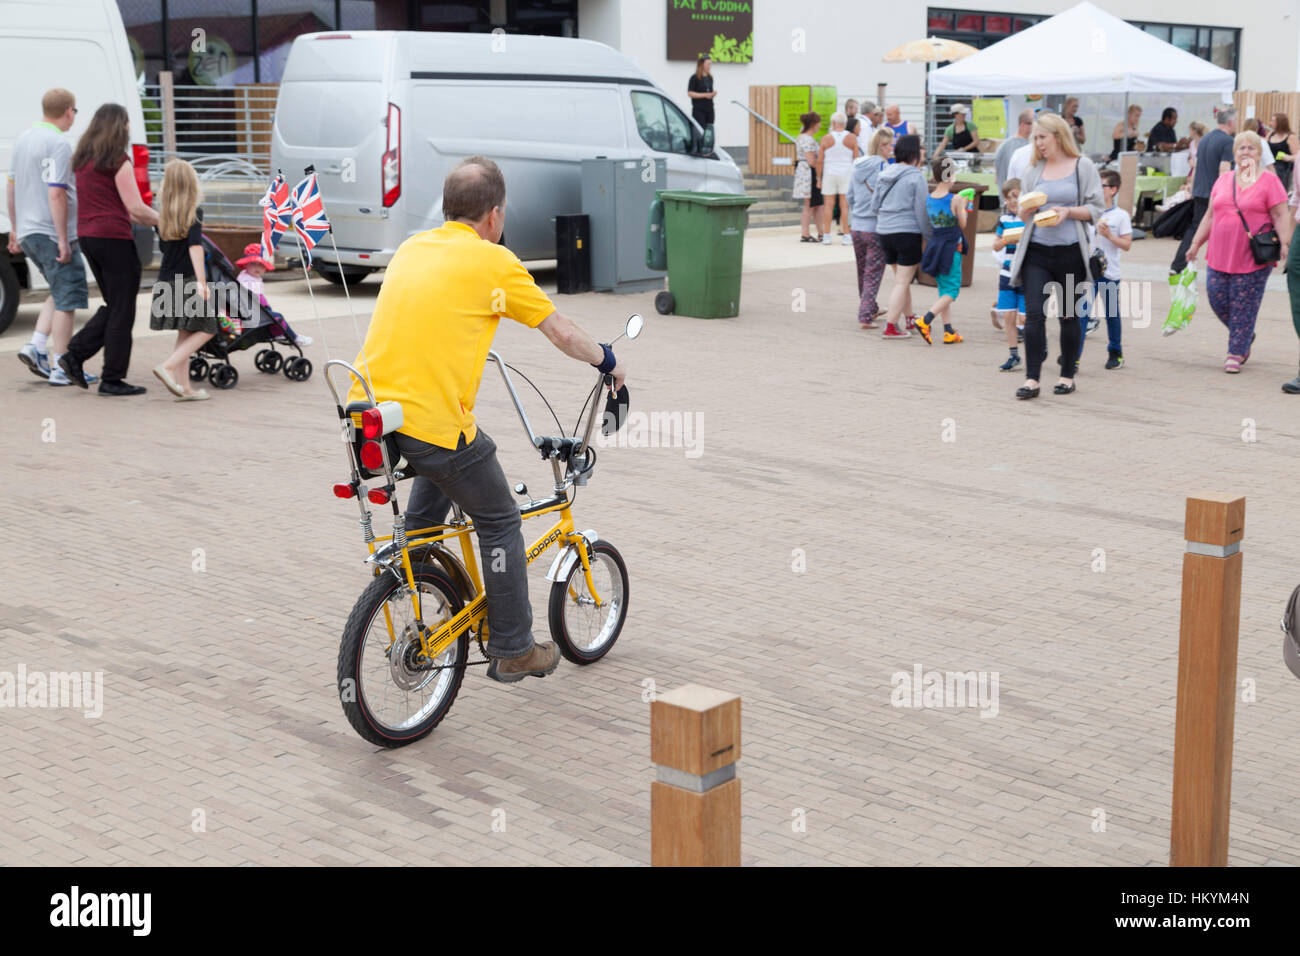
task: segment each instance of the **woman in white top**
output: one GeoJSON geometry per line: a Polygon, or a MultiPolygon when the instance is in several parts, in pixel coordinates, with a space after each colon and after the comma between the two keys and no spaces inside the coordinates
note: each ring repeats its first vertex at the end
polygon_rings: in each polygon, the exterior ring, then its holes
{"type": "MultiPolygon", "coordinates": [[[[858,141],[856,136],[845,129],[847,118],[843,112],[835,112],[831,118],[831,131],[821,140],[821,191],[827,202],[825,208],[829,209],[834,196],[847,196],[853,162],[858,150],[858,141]]],[[[848,204],[846,199],[840,205],[840,230],[843,245],[851,245],[848,204]]],[[[822,241],[830,244],[830,220],[825,220],[822,241]]]]}

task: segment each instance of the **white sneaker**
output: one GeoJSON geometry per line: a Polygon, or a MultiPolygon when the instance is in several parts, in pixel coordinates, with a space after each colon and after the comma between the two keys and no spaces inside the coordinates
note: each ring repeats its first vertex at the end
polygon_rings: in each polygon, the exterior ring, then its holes
{"type": "MultiPolygon", "coordinates": [[[[48,384],[55,386],[70,386],[72,382],[62,368],[55,368],[48,374],[48,384]]],[[[87,376],[88,381],[90,376],[87,376]]]]}
{"type": "Polygon", "coordinates": [[[51,372],[48,353],[39,351],[34,344],[28,342],[17,354],[18,359],[35,375],[42,378],[48,378],[51,372]]]}
{"type": "Polygon", "coordinates": [[[831,244],[832,241],[829,233],[823,235],[821,240],[823,244],[831,244]]]}
{"type": "Polygon", "coordinates": [[[309,346],[313,343],[313,339],[309,336],[297,335],[294,340],[299,347],[305,347],[309,346]]]}
{"type": "Polygon", "coordinates": [[[842,234],[842,245],[850,246],[853,244],[851,236],[847,234],[842,234]]]}

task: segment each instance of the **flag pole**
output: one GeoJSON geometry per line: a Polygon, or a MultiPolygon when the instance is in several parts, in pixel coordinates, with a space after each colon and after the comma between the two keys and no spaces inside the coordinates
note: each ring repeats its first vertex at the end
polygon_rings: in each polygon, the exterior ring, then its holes
{"type": "Polygon", "coordinates": [[[351,299],[344,268],[340,260],[333,234],[331,222],[328,234],[331,242],[331,247],[335,255],[335,262],[339,269],[339,274],[354,327],[354,336],[360,343],[360,350],[363,366],[365,366],[367,378],[371,377],[364,349],[364,339],[359,331],[358,318],[351,299]]]}

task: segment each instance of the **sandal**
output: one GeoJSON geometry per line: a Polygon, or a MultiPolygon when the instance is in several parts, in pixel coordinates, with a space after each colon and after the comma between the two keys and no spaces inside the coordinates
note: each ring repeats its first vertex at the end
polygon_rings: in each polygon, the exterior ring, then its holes
{"type": "Polygon", "coordinates": [[[1224,362],[1224,372],[1232,374],[1239,373],[1241,369],[1242,358],[1238,356],[1229,354],[1224,362]]]}
{"type": "Polygon", "coordinates": [[[820,241],[811,236],[801,236],[800,242],[807,243],[820,241]]]}

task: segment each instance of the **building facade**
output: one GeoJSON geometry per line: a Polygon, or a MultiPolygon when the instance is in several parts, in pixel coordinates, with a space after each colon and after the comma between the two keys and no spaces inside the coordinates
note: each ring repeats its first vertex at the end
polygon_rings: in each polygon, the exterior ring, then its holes
{"type": "MultiPolygon", "coordinates": [[[[139,69],[151,83],[160,69],[171,68],[179,83],[219,86],[278,82],[293,37],[323,30],[395,29],[512,32],[581,37],[609,44],[633,58],[689,112],[686,86],[694,67],[694,52],[703,52],[713,23],[740,19],[753,32],[729,49],[751,58],[749,62],[714,62],[717,141],[725,147],[747,143],[749,115],[732,101],[748,104],[749,85],[830,84],[843,96],[874,97],[879,83],[887,83],[887,98],[914,102],[925,94],[925,65],[881,63],[884,51],[927,35],[949,36],[981,48],[1074,5],[1075,0],[993,0],[987,5],[861,0],[341,0],[118,0],[139,69]],[[697,33],[683,41],[683,19],[696,21],[697,33]],[[202,49],[196,53],[196,31],[202,31],[202,49]]],[[[1300,0],[1095,0],[1097,5],[1170,42],[1238,73],[1238,89],[1300,90],[1300,0]]],[[[1096,116],[1110,118],[1098,104],[1096,116]]]]}

